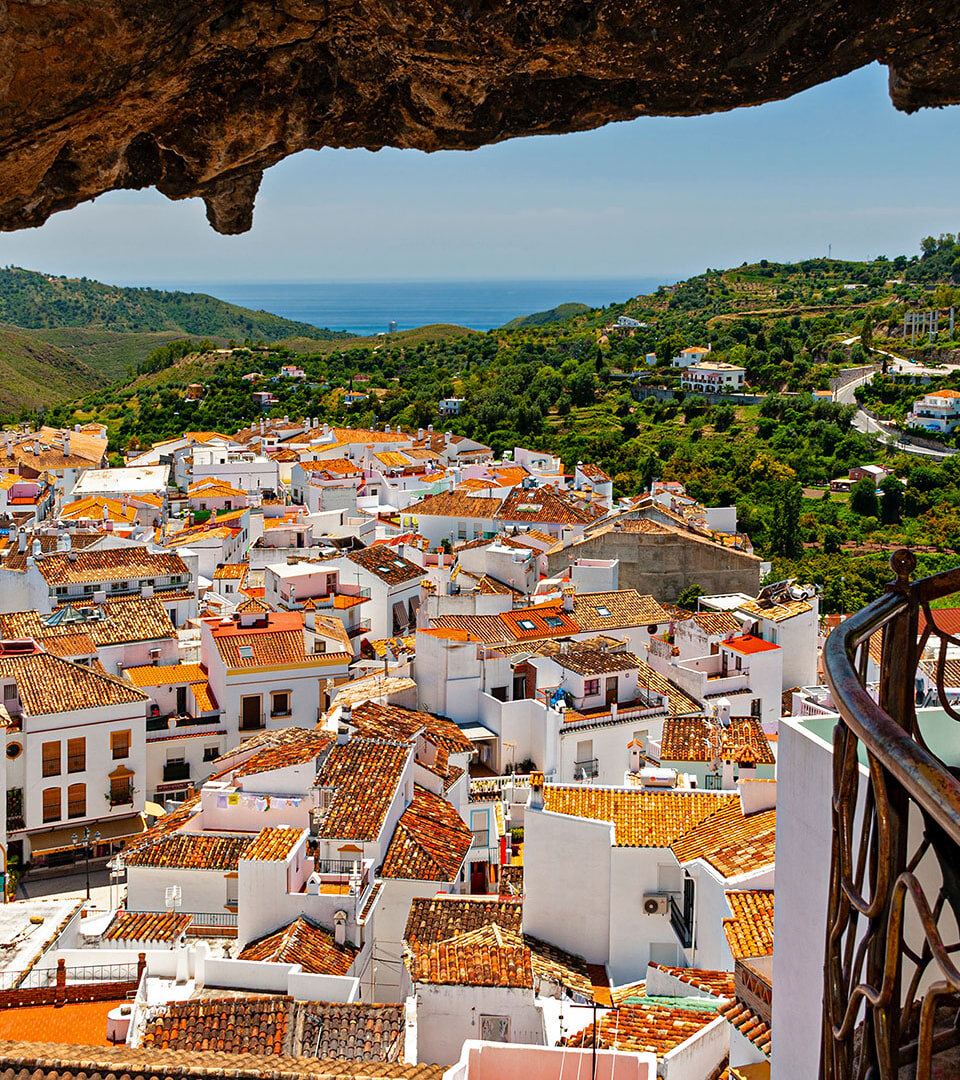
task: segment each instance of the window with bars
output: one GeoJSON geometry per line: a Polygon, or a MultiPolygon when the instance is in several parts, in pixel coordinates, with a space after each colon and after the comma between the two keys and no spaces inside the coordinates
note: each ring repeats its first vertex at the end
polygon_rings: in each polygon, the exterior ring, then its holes
{"type": "Polygon", "coordinates": [[[61,750],[59,741],[45,742],[42,745],[42,777],[48,777],[60,775],[61,769],[61,750]]]}
{"type": "Polygon", "coordinates": [[[132,803],[132,776],[123,776],[121,777],[112,777],[110,781],[110,800],[112,805],[118,805],[132,803]]]}
{"type": "Polygon", "coordinates": [[[59,787],[50,788],[44,789],[42,796],[42,821],[46,823],[60,820],[61,816],[61,792],[59,787]]]}
{"type": "Polygon", "coordinates": [[[68,773],[73,773],[85,771],[86,767],[85,742],[85,737],[79,737],[68,740],[67,754],[68,758],[68,773]]]}

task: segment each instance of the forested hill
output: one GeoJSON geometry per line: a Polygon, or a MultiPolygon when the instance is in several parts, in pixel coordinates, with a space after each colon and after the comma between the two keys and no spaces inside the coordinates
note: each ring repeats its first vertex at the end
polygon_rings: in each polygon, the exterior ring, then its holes
{"type": "Polygon", "coordinates": [[[0,269],[0,323],[31,329],[75,327],[119,333],[172,331],[176,333],[269,342],[293,336],[318,340],[339,340],[351,337],[348,333],[318,328],[310,324],[287,319],[262,311],[255,311],[227,303],[206,294],[113,286],[84,278],[76,279],[54,276],[14,267],[0,269]]]}

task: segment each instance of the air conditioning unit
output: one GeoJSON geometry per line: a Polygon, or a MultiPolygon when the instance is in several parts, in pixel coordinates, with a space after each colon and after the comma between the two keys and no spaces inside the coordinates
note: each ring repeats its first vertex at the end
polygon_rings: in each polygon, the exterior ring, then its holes
{"type": "Polygon", "coordinates": [[[669,908],[669,897],[665,894],[655,894],[649,893],[643,895],[643,912],[648,915],[659,915],[664,916],[668,914],[669,908]]]}

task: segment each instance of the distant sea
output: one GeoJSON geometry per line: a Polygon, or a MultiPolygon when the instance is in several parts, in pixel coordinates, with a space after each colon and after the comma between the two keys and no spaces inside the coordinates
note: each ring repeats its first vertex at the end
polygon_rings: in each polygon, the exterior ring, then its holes
{"type": "Polygon", "coordinates": [[[152,282],[158,288],[205,292],[228,302],[326,328],[366,335],[387,331],[392,320],[400,331],[436,323],[452,323],[483,331],[498,327],[514,318],[545,310],[567,302],[578,302],[597,307],[655,291],[658,286],[676,279],[641,277],[612,279],[484,281],[316,283],[152,282]]]}

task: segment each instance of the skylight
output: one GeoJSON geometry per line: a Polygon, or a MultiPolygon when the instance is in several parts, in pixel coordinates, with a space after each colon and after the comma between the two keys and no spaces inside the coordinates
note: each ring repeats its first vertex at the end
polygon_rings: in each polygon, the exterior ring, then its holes
{"type": "Polygon", "coordinates": [[[563,624],[563,620],[558,616],[554,615],[544,616],[544,621],[548,627],[561,627],[563,624]]]}
{"type": "Polygon", "coordinates": [[[253,659],[253,648],[249,645],[241,645],[238,651],[241,659],[253,659]]]}
{"type": "Polygon", "coordinates": [[[526,631],[531,631],[537,629],[535,624],[532,620],[526,619],[522,619],[518,621],[518,626],[522,629],[526,631]]]}
{"type": "Polygon", "coordinates": [[[599,606],[595,609],[597,615],[601,617],[611,617],[611,613],[606,606],[599,606]]]}

